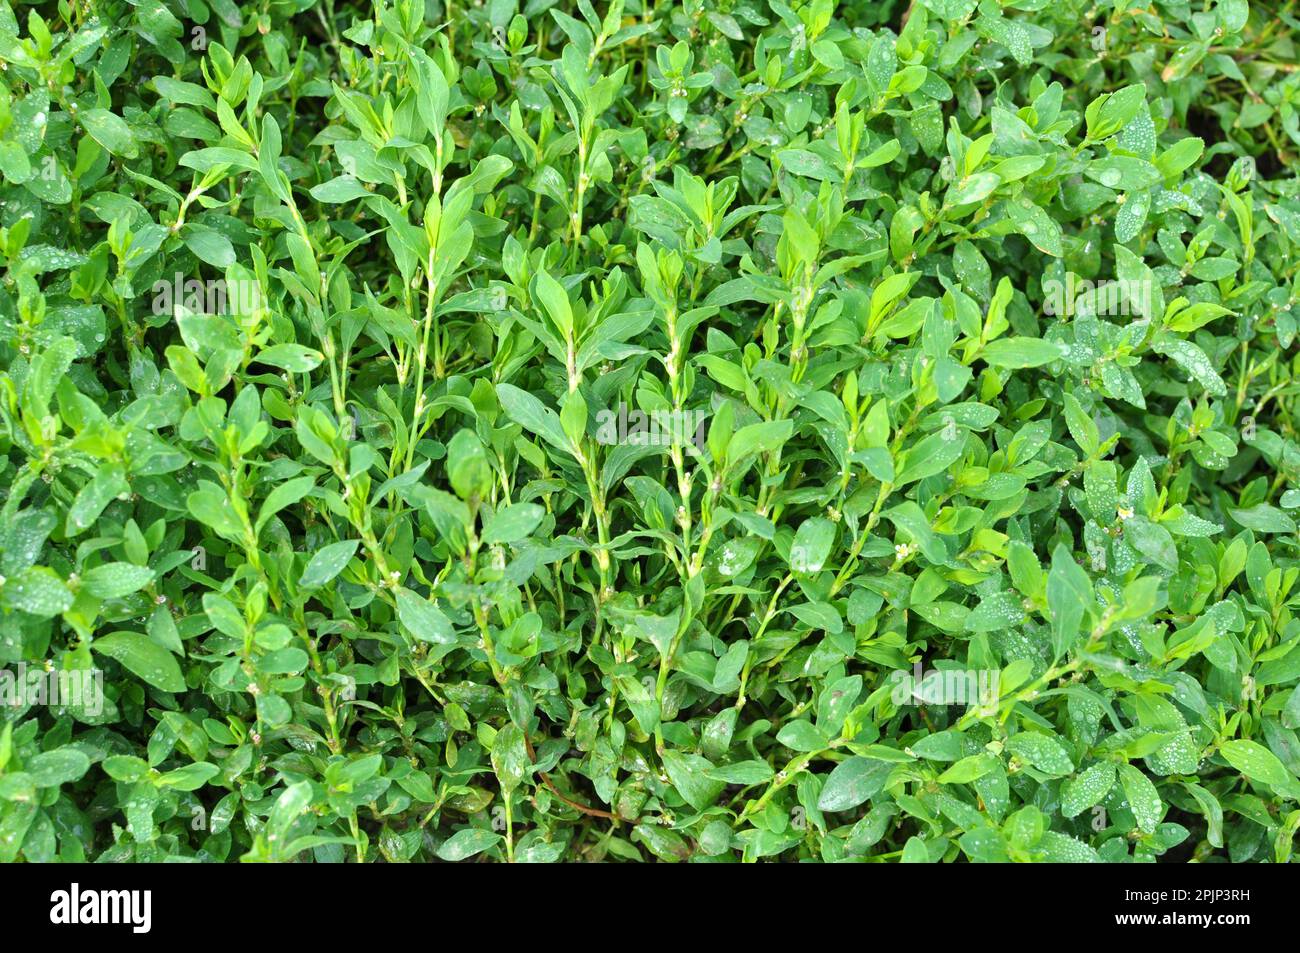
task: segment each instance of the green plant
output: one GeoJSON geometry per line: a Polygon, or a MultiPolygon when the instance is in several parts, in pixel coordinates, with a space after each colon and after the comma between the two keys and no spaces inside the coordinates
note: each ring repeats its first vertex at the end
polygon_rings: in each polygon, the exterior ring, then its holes
{"type": "Polygon", "coordinates": [[[419,861],[435,860],[1288,861],[1300,816],[1300,650],[1295,345],[1300,287],[1299,93],[1294,3],[1037,0],[786,4],[779,0],[390,2],[66,1],[0,9],[0,860],[419,861]],[[86,689],[80,698],[39,696],[53,673],[86,689]]]}

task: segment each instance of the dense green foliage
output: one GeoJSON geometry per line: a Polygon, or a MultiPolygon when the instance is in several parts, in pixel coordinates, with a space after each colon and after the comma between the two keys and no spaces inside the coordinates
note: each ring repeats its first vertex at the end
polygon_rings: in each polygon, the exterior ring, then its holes
{"type": "Polygon", "coordinates": [[[0,3],[0,860],[999,860],[1288,862],[1300,815],[1300,647],[1295,356],[1300,279],[1300,94],[1294,1],[886,0],[398,1],[91,0],[16,6],[0,3]]]}

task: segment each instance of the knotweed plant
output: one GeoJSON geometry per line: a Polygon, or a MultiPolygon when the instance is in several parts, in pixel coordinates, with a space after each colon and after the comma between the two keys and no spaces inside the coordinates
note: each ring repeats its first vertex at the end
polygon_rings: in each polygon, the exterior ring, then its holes
{"type": "Polygon", "coordinates": [[[274,0],[95,0],[0,3],[0,861],[209,861],[1289,861],[1300,816],[1300,442],[1294,420],[1300,292],[1300,24],[1293,0],[862,0],[274,0]]]}

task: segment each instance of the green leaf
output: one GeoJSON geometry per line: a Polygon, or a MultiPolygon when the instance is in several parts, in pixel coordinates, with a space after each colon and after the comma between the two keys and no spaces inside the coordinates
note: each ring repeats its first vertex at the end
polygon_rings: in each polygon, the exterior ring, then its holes
{"type": "Polygon", "coordinates": [[[201,261],[216,268],[223,270],[236,262],[236,255],[233,245],[227,237],[214,229],[190,224],[185,226],[181,234],[183,242],[201,261]]]}
{"type": "Polygon", "coordinates": [[[527,754],[522,731],[511,722],[498,731],[492,749],[491,757],[493,768],[504,792],[507,796],[523,782],[531,767],[531,762],[527,754]]]}
{"type": "Polygon", "coordinates": [[[180,692],[186,690],[186,683],[176,659],[166,650],[139,632],[118,631],[96,637],[91,646],[96,652],[116,660],[125,668],[154,687],[169,692],[180,692]]]}
{"type": "Polygon", "coordinates": [[[408,589],[402,588],[397,591],[397,602],[398,616],[402,624],[413,637],[422,642],[444,645],[454,644],[456,640],[454,630],[450,621],[443,612],[427,600],[408,589]]]}
{"type": "Polygon", "coordinates": [[[315,479],[309,475],[288,480],[272,489],[261,506],[255,528],[258,533],[276,513],[300,501],[315,487],[315,479]]]}
{"type": "Polygon", "coordinates": [[[1074,765],[1068,753],[1055,740],[1037,732],[1023,731],[1008,739],[1006,746],[1007,750],[1045,774],[1061,776],[1074,772],[1074,765]]]}
{"type": "Polygon", "coordinates": [[[805,752],[815,752],[823,749],[828,745],[829,741],[823,733],[806,720],[798,720],[787,723],[778,733],[777,738],[778,742],[796,751],[805,752]]]}
{"type": "Polygon", "coordinates": [[[1025,337],[1012,337],[992,341],[984,347],[981,356],[990,366],[1002,368],[1029,368],[1038,367],[1063,358],[1067,352],[1063,346],[1055,342],[1025,337]]]}
{"type": "Polygon", "coordinates": [[[137,591],[150,583],[156,575],[152,569],[123,562],[115,562],[97,566],[85,572],[82,577],[82,588],[91,595],[105,599],[121,598],[137,591]]]}
{"type": "Polygon", "coordinates": [[[209,781],[220,773],[220,769],[217,765],[207,762],[197,762],[162,774],[155,782],[162,787],[170,787],[179,791],[194,791],[204,786],[209,781]]]}
{"type": "Polygon", "coordinates": [[[806,520],[801,524],[790,547],[790,566],[792,571],[799,573],[815,573],[821,571],[832,549],[836,533],[836,527],[831,521],[817,516],[806,520]]]}
{"type": "Polygon", "coordinates": [[[495,512],[485,521],[482,534],[483,541],[487,543],[514,543],[529,536],[539,525],[545,514],[545,510],[537,504],[525,503],[505,507],[495,512]]]}
{"type": "Polygon", "coordinates": [[[122,118],[103,108],[94,108],[85,111],[78,116],[82,126],[93,139],[111,153],[127,158],[134,158],[137,153],[137,147],[131,129],[122,118]]]}
{"type": "Polygon", "coordinates": [[[1062,544],[1053,551],[1046,589],[1048,605],[1051,613],[1053,650],[1058,658],[1067,653],[1076,642],[1080,634],[1082,620],[1093,604],[1092,586],[1087,574],[1062,544]]]}
{"type": "Polygon", "coordinates": [[[965,205],[980,202],[993,192],[1001,183],[1001,176],[991,172],[982,172],[968,177],[958,184],[950,188],[946,197],[947,204],[953,206],[965,205]]]}
{"type": "Polygon", "coordinates": [[[711,768],[706,773],[710,779],[728,784],[752,785],[759,784],[769,781],[774,777],[774,771],[767,762],[758,760],[750,760],[711,768]]]}
{"type": "Polygon", "coordinates": [[[354,175],[340,175],[328,181],[312,187],[309,191],[312,197],[323,203],[335,204],[367,198],[372,194],[364,188],[354,175]]]}
{"type": "Polygon", "coordinates": [[[437,850],[437,856],[444,861],[453,862],[463,861],[485,851],[499,843],[502,839],[501,835],[488,830],[473,828],[466,828],[457,832],[440,845],[437,850]]]}
{"type": "Polygon", "coordinates": [[[573,315],[571,306],[563,286],[544,270],[538,272],[535,279],[534,293],[562,335],[567,338],[573,334],[573,315]]]}
{"type": "Polygon", "coordinates": [[[725,786],[724,782],[710,777],[714,766],[703,757],[670,750],[663,753],[664,768],[673,786],[686,802],[697,811],[705,810],[716,801],[725,786]]]}
{"type": "Polygon", "coordinates": [[[324,356],[319,352],[300,345],[287,343],[274,345],[258,352],[255,359],[259,362],[283,369],[295,373],[307,373],[313,370],[323,362],[324,356]]]}
{"type": "Polygon", "coordinates": [[[792,421],[782,420],[752,424],[741,428],[733,434],[727,446],[726,457],[733,464],[753,454],[772,451],[787,441],[792,433],[792,421]]]}
{"type": "Polygon", "coordinates": [[[347,565],[357,551],[360,541],[355,539],[349,539],[330,544],[322,548],[314,554],[308,563],[299,581],[299,585],[304,588],[318,588],[325,585],[335,578],[347,565]]]}
{"type": "Polygon", "coordinates": [[[73,602],[73,595],[63,580],[48,567],[33,566],[25,569],[16,576],[6,579],[0,593],[7,608],[19,610],[41,618],[49,618],[68,610],[73,602]]]}
{"type": "Polygon", "coordinates": [[[36,786],[44,788],[55,787],[81,779],[90,768],[91,762],[85,753],[75,748],[65,747],[36,754],[25,764],[25,769],[36,786]]]}
{"type": "Polygon", "coordinates": [[[1148,834],[1154,833],[1164,811],[1164,806],[1154,784],[1137,768],[1128,764],[1121,764],[1119,768],[1119,775],[1128,804],[1138,824],[1139,829],[1148,834]]]}
{"type": "Polygon", "coordinates": [[[1223,757],[1235,769],[1252,781],[1260,782],[1284,791],[1295,789],[1295,780],[1277,756],[1263,746],[1253,741],[1243,739],[1223,742],[1218,749],[1223,757]]]}
{"type": "Polygon", "coordinates": [[[556,413],[545,406],[534,396],[510,384],[498,384],[496,390],[497,396],[509,417],[530,432],[542,438],[553,447],[568,454],[573,450],[556,413]]]}
{"type": "Polygon", "coordinates": [[[889,763],[869,758],[856,756],[847,759],[836,766],[826,779],[818,799],[818,809],[828,811],[848,811],[867,801],[882,791],[893,767],[889,763]]]}
{"type": "Polygon", "coordinates": [[[1261,503],[1248,508],[1229,509],[1228,512],[1234,521],[1246,528],[1261,533],[1271,534],[1280,533],[1288,534],[1295,533],[1297,528],[1295,521],[1282,511],[1268,504],[1261,503]]]}

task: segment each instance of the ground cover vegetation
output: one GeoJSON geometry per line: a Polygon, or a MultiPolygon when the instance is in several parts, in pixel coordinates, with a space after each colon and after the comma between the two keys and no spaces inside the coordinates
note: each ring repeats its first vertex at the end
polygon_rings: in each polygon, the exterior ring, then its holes
{"type": "Polygon", "coordinates": [[[1146,0],[686,0],[397,0],[74,0],[9,3],[0,16],[0,861],[207,861],[1289,861],[1300,816],[1300,649],[1295,351],[1300,287],[1300,75],[1294,2],[1146,0]]]}

